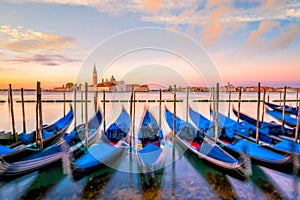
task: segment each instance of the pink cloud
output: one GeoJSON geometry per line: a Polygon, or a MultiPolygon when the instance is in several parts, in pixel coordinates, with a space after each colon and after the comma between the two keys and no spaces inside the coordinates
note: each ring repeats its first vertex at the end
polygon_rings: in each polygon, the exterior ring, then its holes
{"type": "Polygon", "coordinates": [[[162,0],[145,0],[144,3],[145,8],[150,12],[153,13],[157,13],[161,6],[162,6],[163,2],[162,0]]]}
{"type": "Polygon", "coordinates": [[[285,1],[279,0],[266,0],[265,3],[262,4],[261,9],[266,10],[274,9],[278,7],[279,6],[286,4],[285,1]]]}
{"type": "Polygon", "coordinates": [[[274,21],[264,21],[260,23],[258,28],[257,30],[253,30],[250,34],[247,42],[248,44],[249,45],[254,44],[259,40],[261,39],[261,35],[262,36],[266,33],[270,31],[274,28],[279,25],[279,23],[274,21]]]}
{"type": "Polygon", "coordinates": [[[222,17],[227,14],[231,12],[232,12],[232,2],[229,0],[225,1],[217,0],[212,0],[214,1],[209,1],[206,6],[206,9],[210,10],[207,21],[209,23],[207,23],[202,26],[203,30],[202,35],[202,41],[204,45],[208,45],[214,42],[223,34],[226,29],[225,23],[222,22],[222,17]]]}
{"type": "Polygon", "coordinates": [[[260,51],[260,52],[285,48],[297,37],[300,31],[299,27],[293,24],[284,28],[281,28],[280,32],[278,37],[270,39],[263,39],[262,37],[264,34],[269,32],[275,28],[280,26],[279,22],[265,21],[261,22],[257,30],[253,30],[250,34],[246,43],[245,48],[247,50],[253,51],[254,50],[255,52],[260,51]]]}

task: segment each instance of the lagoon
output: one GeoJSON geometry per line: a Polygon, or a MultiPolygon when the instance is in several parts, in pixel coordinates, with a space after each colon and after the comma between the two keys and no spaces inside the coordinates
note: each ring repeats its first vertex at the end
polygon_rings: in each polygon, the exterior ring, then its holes
{"type": "MultiPolygon", "coordinates": [[[[12,181],[0,183],[0,199],[299,199],[299,178],[254,165],[251,178],[243,182],[210,168],[207,164],[182,149],[176,148],[174,155],[171,142],[165,147],[167,151],[164,170],[155,184],[150,187],[145,185],[137,172],[134,155],[131,157],[129,152],[125,152],[120,160],[113,169],[108,167],[76,181],[67,175],[63,174],[62,166],[58,164],[40,173],[33,173],[12,181]],[[133,173],[128,173],[130,168],[133,173]]],[[[106,112],[106,122],[107,126],[115,120],[124,105],[128,112],[131,105],[127,102],[130,98],[130,93],[106,93],[106,100],[123,100],[118,102],[105,102],[106,112]]],[[[154,116],[159,120],[159,102],[147,102],[147,100],[158,100],[159,96],[158,92],[150,92],[148,93],[136,93],[136,99],[141,101],[136,102],[135,130],[138,130],[141,117],[145,107],[148,107],[154,116]]],[[[43,121],[48,124],[52,123],[63,115],[63,103],[50,103],[43,103],[43,121]]],[[[190,92],[189,105],[209,118],[209,102],[196,102],[196,100],[204,100],[210,97],[210,93],[194,93],[190,92]]],[[[20,92],[14,91],[13,95],[16,126],[17,133],[22,131],[22,118],[21,103],[15,102],[21,99],[20,92]]],[[[0,130],[11,131],[11,124],[8,103],[0,103],[1,120],[0,125],[0,130]]],[[[27,131],[35,129],[35,103],[25,103],[27,131]]],[[[186,118],[186,92],[177,92],[177,99],[182,101],[176,103],[178,116],[184,119],[186,118]]],[[[241,111],[255,117],[257,102],[242,102],[241,111]]],[[[63,100],[63,93],[56,92],[42,92],[42,100],[63,100]]],[[[94,93],[89,93],[88,113],[90,117],[94,112],[94,93]]],[[[81,102],[76,102],[76,123],[82,123],[81,102]]],[[[164,113],[162,107],[162,128],[165,135],[171,131],[164,120],[164,113]]],[[[220,102],[220,112],[227,115],[228,109],[228,102],[220,102]]],[[[257,93],[242,93],[242,99],[257,99],[257,93]]],[[[35,100],[35,92],[25,91],[25,100],[35,100]]],[[[166,100],[173,100],[173,93],[163,93],[162,98],[166,100]]],[[[270,93],[270,101],[280,99],[279,93],[270,93]]],[[[163,102],[162,106],[166,105],[172,112],[174,102],[163,102]]],[[[103,110],[102,93],[98,93],[99,106],[103,110]]],[[[7,92],[0,92],[0,100],[7,100],[7,92]]],[[[287,99],[296,99],[296,93],[287,93],[287,99]]],[[[72,100],[74,95],[71,91],[66,94],[66,99],[72,100]]],[[[228,93],[220,93],[220,99],[228,99],[228,93]]],[[[232,99],[238,99],[238,93],[232,93],[232,99]]],[[[272,121],[271,117],[265,114],[265,121],[272,121]]],[[[77,92],[77,99],[81,98],[81,94],[77,92]]],[[[237,108],[237,102],[231,103],[237,108]]],[[[75,126],[71,124],[69,131],[75,126]]],[[[294,101],[287,104],[295,105],[294,101]]],[[[236,119],[232,113],[231,118],[236,119]]]]}

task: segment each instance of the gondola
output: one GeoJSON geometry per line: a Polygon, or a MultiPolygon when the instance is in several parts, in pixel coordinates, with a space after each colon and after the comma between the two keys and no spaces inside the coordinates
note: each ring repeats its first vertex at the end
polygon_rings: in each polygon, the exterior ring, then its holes
{"type": "MultiPolygon", "coordinates": [[[[238,155],[245,154],[251,158],[251,163],[263,166],[268,168],[287,173],[293,173],[293,163],[292,154],[284,152],[275,149],[270,146],[265,146],[257,144],[243,136],[244,139],[235,136],[230,139],[225,133],[226,130],[222,128],[224,127],[230,122],[232,127],[231,128],[235,133],[239,133],[240,136],[244,135],[245,137],[250,128],[246,125],[248,124],[243,124],[236,122],[225,116],[219,113],[219,128],[221,129],[217,144],[223,148],[226,151],[233,155],[238,155]]],[[[199,113],[190,108],[189,109],[189,115],[194,124],[203,132],[211,132],[214,128],[214,124],[209,120],[199,113]],[[207,123],[212,124],[208,129],[204,130],[202,129],[203,123],[207,123]]]]}
{"type": "MultiPolygon", "coordinates": [[[[216,144],[209,138],[204,136],[203,132],[197,130],[193,125],[189,123],[184,121],[178,117],[176,117],[176,128],[175,141],[183,150],[188,150],[192,153],[199,159],[203,159],[209,166],[214,168],[218,170],[223,173],[230,175],[240,180],[245,180],[246,176],[245,171],[243,166],[244,164],[242,160],[238,159],[239,155],[236,158],[225,151],[216,144]]],[[[172,130],[174,130],[173,124],[174,116],[170,111],[166,108],[165,114],[167,123],[172,130]]],[[[209,127],[209,124],[204,125],[209,127]]]]}
{"type": "MultiPolygon", "coordinates": [[[[68,162],[69,154],[74,154],[78,155],[82,150],[85,147],[79,138],[80,134],[85,133],[85,124],[80,124],[73,129],[70,133],[65,135],[64,139],[55,144],[48,147],[41,151],[36,151],[31,155],[23,158],[15,162],[11,162],[7,161],[3,158],[0,159],[0,180],[7,180],[15,178],[29,173],[35,171],[41,171],[49,167],[54,164],[58,163],[64,159],[68,162]]],[[[97,111],[95,115],[88,121],[88,140],[89,144],[95,143],[99,137],[98,127],[99,127],[102,121],[102,115],[100,111],[97,111]]]]}
{"type": "MultiPolygon", "coordinates": [[[[10,162],[15,162],[30,155],[35,154],[36,151],[39,151],[39,149],[34,142],[35,141],[31,141],[31,136],[35,136],[35,131],[30,132],[32,133],[28,133],[29,137],[26,136],[26,139],[22,140],[16,147],[15,145],[7,146],[0,145],[0,158],[3,158],[5,161],[10,162]]],[[[58,142],[65,133],[69,127],[72,121],[73,117],[73,109],[71,108],[69,112],[63,117],[51,125],[45,126],[43,128],[43,137],[42,142],[44,150],[45,149],[58,142]]]]}
{"type": "MultiPolygon", "coordinates": [[[[10,148],[15,148],[21,145],[28,145],[35,142],[36,138],[36,133],[34,129],[32,132],[26,133],[22,132],[18,134],[16,134],[16,140],[13,135],[12,132],[7,132],[1,133],[0,131],[0,144],[5,145],[9,145],[10,148]]],[[[43,128],[43,139],[45,139],[55,135],[55,133],[64,128],[64,127],[73,117],[73,109],[71,108],[67,115],[66,115],[57,121],[50,125],[43,125],[42,130],[43,128]]],[[[54,141],[53,145],[56,142],[54,141]]]]}
{"type": "MultiPolygon", "coordinates": [[[[293,163],[300,167],[300,145],[298,142],[294,142],[292,137],[295,133],[295,130],[290,128],[282,127],[281,125],[270,123],[264,122],[260,122],[259,140],[262,147],[281,154],[292,157],[294,159],[293,163]],[[281,136],[279,137],[273,137],[275,136],[281,136]],[[287,137],[281,137],[283,136],[289,136],[287,137]],[[282,129],[283,131],[284,134],[282,134],[282,129]]],[[[241,127],[244,126],[243,130],[248,129],[251,134],[245,134],[245,130],[241,135],[241,129],[236,129],[235,133],[242,137],[255,142],[254,136],[255,138],[256,127],[252,124],[256,124],[256,120],[240,112],[240,118],[250,123],[246,125],[244,121],[240,123],[235,122],[237,127],[241,127]],[[242,126],[239,124],[243,124],[242,126]]],[[[220,119],[226,119],[226,121],[233,120],[219,113],[220,119]]],[[[233,106],[233,111],[237,116],[237,112],[233,106]]]]}
{"type": "Polygon", "coordinates": [[[145,179],[145,183],[149,184],[154,183],[156,178],[160,173],[163,169],[165,152],[165,148],[162,148],[161,141],[164,139],[162,131],[153,115],[152,115],[148,109],[144,113],[138,134],[138,145],[139,147],[136,152],[137,160],[138,165],[141,171],[140,173],[145,179]]]}
{"type": "MultiPolygon", "coordinates": [[[[289,113],[285,113],[284,116],[284,124],[285,124],[291,127],[296,127],[297,121],[297,116],[289,113]]],[[[277,121],[282,122],[282,113],[281,111],[273,110],[266,109],[266,113],[277,120],[277,121]]]]}
{"type": "MultiPolygon", "coordinates": [[[[282,112],[283,110],[283,106],[267,102],[264,102],[266,106],[267,106],[272,109],[275,110],[282,112]]],[[[297,117],[298,113],[298,108],[293,107],[286,105],[285,106],[285,111],[286,113],[290,113],[296,115],[297,117]]]]}
{"type": "MultiPolygon", "coordinates": [[[[282,127],[282,125],[274,123],[275,122],[264,122],[260,121],[260,134],[265,135],[265,136],[272,135],[277,136],[282,135],[290,137],[294,137],[295,131],[294,129],[285,127],[282,127]]],[[[253,130],[253,132],[256,132],[256,126],[257,120],[241,112],[239,114],[241,120],[243,120],[247,122],[252,125],[251,127],[253,130]]],[[[233,112],[238,118],[238,111],[234,108],[236,107],[232,107],[233,112]]]]}
{"type": "Polygon", "coordinates": [[[77,180],[99,168],[106,166],[110,166],[114,163],[121,157],[126,145],[126,141],[130,127],[130,117],[127,111],[123,108],[119,116],[114,123],[111,124],[106,131],[101,134],[101,138],[99,142],[95,144],[88,148],[87,152],[79,158],[72,162],[71,163],[72,175],[75,180],[77,180]]]}

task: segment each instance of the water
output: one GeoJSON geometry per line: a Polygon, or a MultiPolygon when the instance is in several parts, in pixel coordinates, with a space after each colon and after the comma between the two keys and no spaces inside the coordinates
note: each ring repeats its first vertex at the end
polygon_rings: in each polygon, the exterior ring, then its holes
{"type": "MultiPolygon", "coordinates": [[[[300,199],[298,194],[299,186],[299,179],[293,176],[274,171],[260,166],[253,166],[253,176],[248,180],[243,182],[214,170],[189,153],[176,148],[173,155],[171,144],[166,146],[166,166],[152,187],[146,186],[138,173],[127,173],[127,169],[133,170],[137,167],[134,161],[134,155],[130,163],[130,153],[125,152],[119,162],[114,166],[117,170],[106,167],[76,181],[64,174],[60,163],[40,173],[34,173],[6,183],[0,183],[1,199],[300,199]]],[[[63,115],[63,103],[43,103],[43,122],[50,124],[63,115]]],[[[138,130],[138,125],[145,107],[148,107],[155,117],[159,120],[159,102],[136,102],[135,130],[138,130]]],[[[190,93],[190,106],[194,109],[209,117],[209,103],[203,102],[199,103],[192,100],[209,99],[209,93],[190,93]]],[[[123,105],[129,111],[131,105],[127,102],[122,103],[108,102],[106,106],[106,122],[107,126],[117,118],[123,105]]],[[[11,131],[11,124],[8,103],[0,103],[0,111],[2,116],[0,122],[0,130],[11,131]]],[[[35,126],[35,103],[25,103],[27,130],[33,130],[35,126]]],[[[186,118],[186,93],[177,92],[177,99],[184,101],[177,103],[177,115],[184,119],[186,118]]],[[[14,102],[15,119],[17,132],[22,132],[22,120],[21,103],[14,102]]],[[[249,102],[242,102],[241,110],[256,118],[256,109],[257,103],[249,102]]],[[[156,91],[148,93],[136,93],[136,100],[156,100],[160,97],[156,91]]],[[[130,93],[106,93],[107,100],[130,100],[130,93]]],[[[41,99],[63,99],[63,93],[44,92],[41,99]]],[[[76,103],[76,123],[82,123],[81,103],[76,103]]],[[[88,112],[90,117],[94,112],[93,93],[89,94],[88,112]]],[[[257,99],[257,93],[244,93],[241,99],[257,99]]],[[[25,92],[25,100],[35,100],[35,92],[25,92]]],[[[162,128],[165,135],[171,132],[162,116],[162,128]]],[[[220,103],[220,112],[227,114],[228,110],[228,103],[220,103]]],[[[173,93],[163,93],[163,99],[173,100],[173,93]]],[[[270,100],[279,99],[279,93],[270,93],[270,100]]],[[[0,100],[7,100],[7,92],[0,92],[0,100]]],[[[169,109],[173,111],[173,102],[163,102],[169,109]]],[[[295,99],[296,93],[287,93],[287,99],[295,99]]],[[[19,92],[14,92],[14,101],[21,99],[19,92]]],[[[73,99],[73,93],[66,93],[66,99],[73,99]]],[[[221,99],[227,99],[229,94],[221,93],[221,99]]],[[[237,93],[232,93],[232,99],[237,99],[237,93]]],[[[273,119],[265,115],[265,122],[273,119]]],[[[98,100],[102,100],[102,94],[98,93],[98,100]]],[[[77,100],[82,96],[77,93],[77,100]]],[[[69,131],[73,128],[74,124],[71,124],[69,131]]],[[[232,112],[231,118],[236,119],[232,112]]],[[[236,108],[238,103],[232,103],[236,108]]],[[[101,109],[103,103],[99,102],[101,109]]]]}

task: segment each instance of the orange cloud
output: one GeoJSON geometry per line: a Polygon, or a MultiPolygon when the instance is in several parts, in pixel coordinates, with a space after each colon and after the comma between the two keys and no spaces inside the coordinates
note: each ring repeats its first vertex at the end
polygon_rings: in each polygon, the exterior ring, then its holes
{"type": "Polygon", "coordinates": [[[225,1],[217,0],[212,0],[214,1],[209,1],[206,6],[206,9],[211,9],[210,14],[209,14],[207,19],[207,23],[202,26],[203,29],[202,36],[203,37],[202,41],[204,45],[208,45],[216,41],[224,32],[226,28],[225,23],[222,22],[222,17],[232,11],[231,2],[230,0],[225,1]]]}
{"type": "Polygon", "coordinates": [[[286,4],[285,3],[285,1],[279,0],[266,0],[266,1],[263,5],[262,3],[261,9],[266,10],[273,9],[279,6],[280,5],[286,4]]]}
{"type": "Polygon", "coordinates": [[[144,5],[149,12],[153,13],[157,13],[160,8],[161,7],[163,2],[161,1],[163,0],[145,0],[144,3],[144,5]]]}
{"type": "Polygon", "coordinates": [[[222,33],[223,31],[223,27],[221,23],[219,22],[215,22],[215,23],[210,25],[210,24],[203,27],[202,35],[203,39],[202,41],[204,45],[208,45],[217,40],[222,33]]]}
{"type": "Polygon", "coordinates": [[[0,47],[8,49],[12,51],[19,52],[53,52],[62,51],[68,48],[73,48],[75,45],[74,39],[70,37],[61,36],[53,33],[48,34],[39,32],[32,30],[23,30],[23,27],[12,28],[9,26],[0,26],[0,37],[1,35],[0,43],[0,47]]]}

